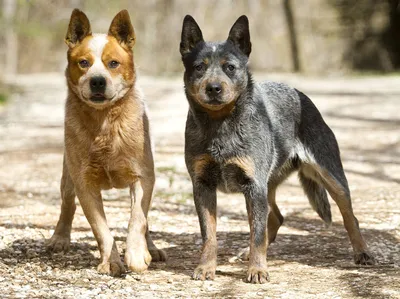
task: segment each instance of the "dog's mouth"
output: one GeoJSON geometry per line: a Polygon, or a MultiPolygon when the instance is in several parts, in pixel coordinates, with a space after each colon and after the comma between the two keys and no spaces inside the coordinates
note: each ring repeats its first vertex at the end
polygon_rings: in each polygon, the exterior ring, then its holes
{"type": "Polygon", "coordinates": [[[207,100],[206,104],[214,106],[218,106],[225,105],[226,103],[218,99],[212,99],[208,101],[207,100]]]}
{"type": "Polygon", "coordinates": [[[199,104],[208,109],[211,110],[215,111],[220,110],[232,104],[232,102],[235,102],[235,98],[230,93],[223,96],[218,96],[214,97],[206,96],[200,97],[198,100],[199,104]]]}
{"type": "Polygon", "coordinates": [[[199,101],[199,104],[204,108],[211,111],[218,111],[223,109],[231,104],[231,102],[227,102],[219,100],[214,99],[210,101],[199,101]]]}
{"type": "Polygon", "coordinates": [[[91,95],[90,100],[93,102],[100,103],[106,101],[107,99],[104,94],[98,93],[96,93],[91,95]]]}
{"type": "Polygon", "coordinates": [[[227,103],[223,102],[222,102],[219,100],[213,99],[215,100],[207,101],[203,101],[200,103],[203,107],[214,111],[219,110],[224,108],[227,103]]]}
{"type": "Polygon", "coordinates": [[[112,104],[115,99],[117,98],[118,94],[116,93],[111,97],[107,97],[105,94],[101,93],[93,93],[85,97],[85,94],[81,94],[81,99],[88,105],[94,108],[98,109],[102,109],[112,104]]]}

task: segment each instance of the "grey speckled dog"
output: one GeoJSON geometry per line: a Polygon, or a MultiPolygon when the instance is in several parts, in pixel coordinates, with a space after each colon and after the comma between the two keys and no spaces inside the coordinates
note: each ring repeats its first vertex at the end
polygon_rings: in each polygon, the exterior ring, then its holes
{"type": "Polygon", "coordinates": [[[240,17],[231,29],[227,41],[218,43],[204,41],[200,28],[191,16],[186,16],[183,23],[180,50],[185,68],[184,79],[186,96],[190,105],[187,119],[185,138],[185,160],[193,185],[193,192],[203,240],[203,247],[199,266],[194,270],[193,279],[214,279],[217,261],[216,220],[216,189],[226,192],[241,192],[245,195],[250,231],[249,267],[247,275],[247,282],[263,283],[268,280],[266,255],[268,244],[274,240],[283,218],[275,201],[276,188],[294,171],[298,171],[300,181],[312,207],[326,223],[331,223],[331,214],[326,189],[338,206],[354,250],[354,260],[356,264],[373,264],[374,260],[360,232],[358,222],[353,213],[348,185],[342,166],[338,145],[333,133],[309,98],[300,92],[283,84],[268,82],[254,83],[248,68],[248,59],[251,49],[248,21],[246,16],[240,17]]]}

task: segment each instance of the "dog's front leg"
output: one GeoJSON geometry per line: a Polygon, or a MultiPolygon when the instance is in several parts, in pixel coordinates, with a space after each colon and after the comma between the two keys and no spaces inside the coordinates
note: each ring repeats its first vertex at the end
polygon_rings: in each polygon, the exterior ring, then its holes
{"type": "Polygon", "coordinates": [[[149,251],[146,240],[146,232],[148,228],[147,215],[151,202],[153,186],[154,186],[154,181],[151,182],[142,178],[131,185],[130,191],[131,197],[131,216],[128,227],[127,246],[125,257],[125,261],[129,269],[135,272],[140,273],[147,269],[152,259],[152,257],[149,251]]]}
{"type": "Polygon", "coordinates": [[[84,213],[93,231],[95,237],[97,241],[101,257],[99,267],[96,269],[101,273],[109,274],[113,276],[119,276],[126,271],[121,260],[114,240],[107,224],[102,201],[100,190],[95,191],[76,186],[75,191],[78,197],[84,213]]]}
{"type": "Polygon", "coordinates": [[[193,278],[197,280],[214,279],[217,263],[217,250],[216,227],[216,191],[215,187],[210,186],[197,182],[193,184],[193,191],[195,204],[200,224],[203,243],[202,251],[199,265],[197,267],[194,271],[193,278]]]}
{"type": "Polygon", "coordinates": [[[264,283],[270,280],[267,270],[267,249],[268,245],[267,226],[268,205],[267,198],[267,188],[265,188],[252,184],[247,186],[244,193],[246,200],[246,205],[250,228],[250,242],[249,265],[247,276],[247,282],[256,283],[264,283]]]}

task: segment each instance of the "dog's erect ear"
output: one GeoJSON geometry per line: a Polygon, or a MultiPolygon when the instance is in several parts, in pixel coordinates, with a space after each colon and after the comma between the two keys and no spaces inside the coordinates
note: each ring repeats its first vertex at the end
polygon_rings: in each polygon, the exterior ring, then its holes
{"type": "Polygon", "coordinates": [[[115,37],[121,45],[126,45],[130,49],[132,49],[135,43],[135,34],[130,18],[129,14],[127,10],[122,10],[116,15],[111,23],[108,33],[108,35],[115,37]]]}
{"type": "Polygon", "coordinates": [[[78,43],[82,41],[86,36],[91,35],[91,30],[90,23],[87,17],[83,12],[78,9],[74,9],[71,15],[70,21],[65,39],[65,43],[71,48],[75,47],[78,43]]]}
{"type": "Polygon", "coordinates": [[[249,29],[249,25],[248,18],[244,15],[242,15],[234,24],[231,29],[229,33],[228,40],[230,41],[238,48],[247,56],[249,56],[251,52],[251,46],[249,29]]]}
{"type": "Polygon", "coordinates": [[[185,54],[189,53],[198,43],[204,41],[203,38],[202,33],[198,25],[192,16],[188,15],[186,15],[183,22],[182,32],[181,35],[180,52],[182,56],[185,54]]]}

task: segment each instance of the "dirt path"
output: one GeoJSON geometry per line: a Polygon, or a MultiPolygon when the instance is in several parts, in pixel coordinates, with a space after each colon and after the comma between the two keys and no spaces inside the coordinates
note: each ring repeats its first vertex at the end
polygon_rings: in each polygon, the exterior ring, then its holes
{"type": "MultiPolygon", "coordinates": [[[[190,276],[198,260],[201,243],[198,223],[191,194],[191,184],[184,165],[183,154],[183,134],[187,105],[183,95],[181,79],[164,79],[142,78],[141,83],[149,105],[156,150],[157,184],[153,207],[150,213],[150,225],[155,242],[169,254],[168,263],[152,263],[148,271],[142,275],[128,274],[123,278],[117,279],[97,274],[95,269],[99,255],[93,235],[80,207],[78,207],[73,226],[71,251],[64,255],[50,255],[45,252],[43,241],[51,236],[59,214],[60,205],[59,192],[63,145],[63,108],[66,91],[63,78],[57,75],[19,76],[16,81],[23,87],[23,92],[14,94],[9,104],[0,111],[0,281],[1,297],[56,298],[121,298],[130,297],[153,298],[232,297],[259,298],[400,298],[400,86],[396,77],[374,78],[353,78],[317,80],[275,75],[271,78],[290,83],[308,94],[320,110],[338,138],[353,198],[354,209],[364,235],[379,264],[372,267],[357,267],[352,263],[351,250],[337,207],[333,206],[333,226],[327,230],[309,205],[294,175],[278,190],[277,199],[285,217],[285,222],[269,252],[269,267],[271,282],[265,285],[250,285],[243,282],[247,264],[233,258],[248,242],[248,229],[244,200],[241,196],[220,195],[218,203],[219,213],[218,223],[219,261],[216,280],[203,282],[190,280],[190,276]]],[[[121,252],[124,248],[129,212],[129,203],[127,190],[105,192],[105,207],[109,223],[121,252]]],[[[257,79],[268,77],[259,75],[257,79]]]]}

